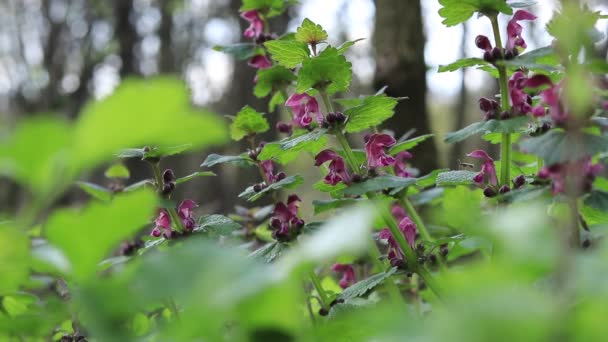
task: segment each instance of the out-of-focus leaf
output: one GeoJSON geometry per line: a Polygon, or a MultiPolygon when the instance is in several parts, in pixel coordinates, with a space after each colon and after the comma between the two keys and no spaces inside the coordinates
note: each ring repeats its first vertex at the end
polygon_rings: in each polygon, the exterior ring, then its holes
{"type": "Polygon", "coordinates": [[[363,181],[359,183],[355,183],[349,187],[343,190],[342,193],[346,195],[362,195],[368,192],[372,192],[387,189],[400,188],[412,185],[416,183],[417,179],[415,178],[405,178],[396,176],[388,175],[376,177],[363,181]]]}
{"type": "Polygon", "coordinates": [[[116,178],[127,179],[130,177],[130,173],[128,169],[124,164],[120,163],[116,163],[112,165],[105,171],[104,176],[107,178],[116,178]]]}
{"type": "Polygon", "coordinates": [[[0,295],[8,294],[14,292],[28,277],[30,264],[29,245],[29,241],[23,232],[12,227],[7,223],[0,223],[0,274],[3,274],[0,278],[0,295]]]}
{"type": "Polygon", "coordinates": [[[297,187],[303,183],[303,177],[299,175],[295,175],[293,176],[289,176],[279,181],[270,184],[263,188],[261,191],[257,192],[254,189],[254,185],[249,187],[239,195],[239,198],[244,198],[251,202],[255,201],[264,195],[273,191],[281,189],[289,189],[297,187]]]}
{"type": "Polygon", "coordinates": [[[598,136],[585,133],[577,134],[569,134],[563,131],[557,130],[552,130],[539,137],[531,138],[525,140],[520,143],[520,148],[524,151],[542,157],[547,165],[552,165],[556,163],[579,160],[586,155],[593,156],[605,150],[608,145],[608,137],[602,136],[598,136]]]}
{"type": "Polygon", "coordinates": [[[80,188],[88,194],[97,199],[101,201],[110,201],[113,195],[112,191],[106,188],[99,185],[93,183],[85,182],[81,181],[76,183],[80,188]]]}
{"type": "Polygon", "coordinates": [[[282,66],[278,65],[269,68],[257,70],[257,81],[254,88],[254,95],[261,98],[269,95],[274,90],[279,90],[284,87],[286,87],[296,80],[296,77],[293,72],[282,66]]]}
{"type": "Polygon", "coordinates": [[[232,139],[237,141],[251,134],[256,134],[266,132],[269,128],[268,122],[264,116],[249,106],[246,106],[239,111],[230,126],[231,134],[232,139]]]}
{"type": "Polygon", "coordinates": [[[226,156],[215,154],[210,154],[201,165],[201,167],[211,167],[218,164],[226,163],[230,163],[245,167],[246,166],[255,165],[255,162],[248,157],[244,155],[232,156],[226,156]]]}
{"type": "Polygon", "coordinates": [[[211,215],[203,216],[199,219],[198,224],[196,230],[207,234],[212,237],[229,236],[233,232],[242,226],[226,216],[214,214],[215,215],[211,215]]]}
{"type": "Polygon", "coordinates": [[[475,12],[477,12],[488,15],[502,13],[510,15],[514,12],[504,0],[439,0],[442,7],[439,11],[440,16],[444,18],[443,24],[447,26],[454,26],[464,22],[471,18],[475,12]]]}
{"type": "Polygon", "coordinates": [[[186,182],[195,178],[201,177],[216,176],[216,174],[210,171],[206,171],[204,172],[195,172],[189,175],[182,177],[176,179],[175,183],[178,185],[186,182]]]}
{"type": "Polygon", "coordinates": [[[258,47],[258,45],[251,43],[238,43],[230,45],[222,46],[214,46],[213,50],[226,53],[230,55],[239,60],[245,60],[253,57],[257,55],[264,55],[264,50],[258,47]]]}
{"type": "Polygon", "coordinates": [[[440,65],[438,69],[439,73],[456,71],[462,68],[477,66],[484,66],[491,65],[490,63],[482,59],[478,58],[464,58],[450,64],[446,65],[440,65]]]}
{"type": "Polygon", "coordinates": [[[313,200],[314,211],[315,215],[319,214],[326,211],[352,205],[358,202],[360,200],[348,198],[343,199],[321,200],[313,200]]]}
{"type": "Polygon", "coordinates": [[[484,121],[474,123],[458,131],[446,134],[444,141],[447,143],[454,143],[462,141],[469,137],[480,134],[497,133],[515,133],[524,129],[529,121],[528,117],[522,116],[516,118],[504,120],[495,120],[495,119],[484,121]]]}
{"type": "Polygon", "coordinates": [[[350,286],[343,291],[339,296],[340,299],[347,300],[357,297],[361,297],[371,290],[378,286],[383,282],[388,279],[396,272],[397,268],[393,267],[388,271],[376,274],[358,282],[350,286]]]}

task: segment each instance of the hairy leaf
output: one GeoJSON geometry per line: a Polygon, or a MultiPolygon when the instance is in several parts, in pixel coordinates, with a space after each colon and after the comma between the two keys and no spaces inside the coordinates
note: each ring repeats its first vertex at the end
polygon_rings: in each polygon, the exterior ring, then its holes
{"type": "Polygon", "coordinates": [[[393,155],[403,151],[409,150],[415,147],[419,144],[434,136],[434,134],[426,134],[420,136],[403,141],[398,143],[389,150],[389,154],[393,155]]]}
{"type": "Polygon", "coordinates": [[[351,64],[334,47],[328,47],[317,56],[305,60],[298,74],[298,78],[296,90],[297,93],[302,93],[312,88],[319,90],[325,90],[330,96],[339,91],[344,91],[348,89],[352,77],[351,64]]]}
{"type": "Polygon", "coordinates": [[[476,66],[490,66],[491,64],[483,59],[477,58],[464,58],[450,64],[446,65],[440,65],[438,69],[439,73],[456,71],[462,68],[466,68],[476,66]]]}
{"type": "Polygon", "coordinates": [[[258,159],[263,160],[267,160],[271,159],[281,164],[286,164],[294,160],[303,150],[315,154],[327,145],[328,140],[325,134],[327,130],[323,129],[317,129],[317,130],[299,135],[286,138],[278,142],[269,143],[265,145],[261,153],[259,154],[258,159]]]}
{"type": "Polygon", "coordinates": [[[263,55],[265,51],[257,45],[252,43],[238,43],[233,45],[221,46],[214,46],[213,50],[226,53],[230,55],[239,60],[245,60],[253,57],[257,55],[263,55]]]}
{"type": "Polygon", "coordinates": [[[226,156],[215,154],[211,154],[207,156],[207,157],[201,165],[201,167],[211,167],[218,164],[230,163],[245,167],[246,166],[255,165],[255,162],[245,155],[246,154],[235,156],[226,156]]]}
{"type": "Polygon", "coordinates": [[[257,81],[254,88],[254,95],[259,98],[267,96],[274,90],[278,90],[289,85],[292,82],[296,80],[296,76],[289,70],[284,67],[278,65],[270,68],[258,70],[257,75],[257,81]]]}
{"type": "Polygon", "coordinates": [[[282,66],[290,69],[296,67],[309,57],[309,51],[308,47],[305,43],[293,40],[272,40],[264,43],[271,55],[272,59],[282,66]]]}
{"type": "Polygon", "coordinates": [[[237,141],[251,134],[254,134],[266,132],[269,128],[268,122],[263,115],[248,105],[239,111],[230,126],[231,134],[232,139],[237,141]]]}
{"type": "Polygon", "coordinates": [[[439,11],[440,16],[444,18],[443,23],[447,26],[453,26],[465,22],[476,12],[489,15],[501,13],[511,15],[513,12],[511,8],[504,0],[439,0],[442,7],[439,11]]]}
{"type": "Polygon", "coordinates": [[[316,24],[309,19],[305,18],[302,23],[300,27],[298,27],[295,36],[296,41],[304,42],[308,44],[315,45],[326,40],[328,36],[326,31],[320,25],[316,24]]]}
{"type": "Polygon", "coordinates": [[[387,271],[376,274],[358,282],[350,286],[343,291],[339,296],[340,299],[346,300],[354,298],[363,296],[371,290],[378,286],[387,279],[389,279],[397,270],[396,266],[387,271]]]}
{"type": "Polygon", "coordinates": [[[375,177],[358,183],[355,183],[349,187],[343,190],[342,193],[346,195],[362,195],[371,192],[387,189],[400,188],[412,185],[416,183],[417,179],[415,178],[406,178],[389,175],[375,177]]]}
{"type": "Polygon", "coordinates": [[[200,217],[198,221],[198,225],[195,230],[206,234],[213,238],[221,236],[228,236],[241,227],[242,226],[231,219],[222,215],[214,214],[200,217]]]}
{"type": "Polygon", "coordinates": [[[437,186],[456,185],[461,185],[474,184],[473,179],[477,172],[461,170],[456,170],[458,171],[453,171],[443,172],[439,174],[436,180],[437,186]]]}
{"type": "Polygon", "coordinates": [[[203,172],[195,172],[189,175],[183,177],[177,178],[175,182],[177,186],[178,185],[187,182],[195,178],[199,177],[216,176],[216,174],[210,171],[207,171],[203,172]]]}
{"type": "Polygon", "coordinates": [[[346,126],[346,131],[351,133],[354,132],[358,132],[380,124],[389,118],[393,116],[395,107],[397,104],[397,99],[383,95],[375,95],[366,97],[360,105],[347,109],[345,112],[348,118],[346,126]]]}
{"type": "Polygon", "coordinates": [[[477,122],[470,125],[458,131],[446,134],[444,141],[447,143],[454,143],[462,141],[472,136],[481,134],[496,133],[513,133],[521,131],[525,128],[527,123],[530,120],[525,116],[522,116],[505,120],[492,120],[477,122]]]}

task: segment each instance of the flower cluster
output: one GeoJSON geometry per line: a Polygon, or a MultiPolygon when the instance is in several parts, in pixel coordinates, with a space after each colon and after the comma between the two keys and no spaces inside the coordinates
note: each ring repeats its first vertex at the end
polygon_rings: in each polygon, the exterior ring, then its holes
{"type": "MultiPolygon", "coordinates": [[[[399,229],[412,249],[414,248],[417,231],[417,228],[415,224],[406,214],[402,207],[394,205],[391,212],[393,216],[398,222],[399,229]]],[[[388,245],[388,258],[392,266],[396,266],[401,267],[405,265],[405,257],[403,252],[399,246],[396,239],[392,234],[388,228],[383,228],[378,235],[378,240],[386,240],[388,245]]]]}
{"type": "Polygon", "coordinates": [[[583,192],[587,192],[591,191],[592,185],[595,178],[602,170],[601,164],[593,164],[591,158],[587,157],[576,161],[572,161],[563,163],[559,163],[543,167],[538,173],[538,177],[542,179],[549,179],[552,181],[551,185],[553,194],[566,193],[577,195],[583,192]]]}
{"type": "MultiPolygon", "coordinates": [[[[265,34],[265,23],[261,15],[261,13],[256,10],[241,12],[241,17],[249,23],[249,27],[245,29],[243,35],[247,38],[252,39],[256,44],[260,44],[268,40],[275,39],[272,35],[265,34]]],[[[263,69],[270,68],[273,64],[265,54],[259,54],[254,56],[249,60],[248,65],[257,69],[263,69]]]]}
{"type": "Polygon", "coordinates": [[[298,215],[298,210],[301,200],[297,195],[293,194],[288,196],[287,203],[279,202],[275,204],[273,212],[269,222],[270,227],[272,231],[272,237],[278,241],[284,242],[293,240],[300,232],[305,223],[298,215]]]}
{"type": "Polygon", "coordinates": [[[335,272],[342,275],[341,279],[339,281],[339,285],[343,290],[350,286],[356,283],[356,276],[354,268],[352,264],[338,264],[333,265],[331,269],[335,272]]]}
{"type": "MultiPolygon", "coordinates": [[[[192,210],[198,206],[195,202],[187,198],[186,200],[182,201],[177,208],[177,215],[181,222],[181,224],[185,230],[184,233],[192,232],[196,225],[192,210]]],[[[176,232],[172,230],[170,214],[164,209],[160,209],[158,217],[155,220],[155,226],[150,235],[154,237],[159,237],[162,235],[169,240],[176,232]]]]}
{"type": "Polygon", "coordinates": [[[519,21],[526,20],[535,20],[536,16],[524,10],[518,10],[507,24],[507,36],[508,36],[505,48],[493,47],[488,37],[483,35],[476,36],[475,42],[476,46],[484,51],[484,60],[494,64],[497,60],[508,59],[512,59],[520,54],[527,46],[526,42],[522,37],[523,28],[519,23],[519,21]]]}
{"type": "MultiPolygon", "coordinates": [[[[477,184],[484,187],[484,195],[487,197],[493,197],[500,193],[500,194],[504,194],[510,191],[511,187],[505,184],[499,187],[498,179],[493,159],[489,156],[487,152],[483,150],[476,150],[466,155],[469,157],[480,159],[482,160],[482,166],[480,172],[473,177],[473,181],[477,184]]],[[[513,186],[514,189],[518,189],[525,185],[526,181],[524,175],[519,175],[512,180],[513,186]]]]}
{"type": "Polygon", "coordinates": [[[325,176],[324,181],[327,184],[334,185],[334,186],[341,182],[347,184],[351,184],[352,177],[346,169],[344,159],[332,150],[327,149],[318,153],[315,157],[315,166],[319,166],[329,161],[328,169],[329,171],[327,175],[325,176]]]}
{"type": "Polygon", "coordinates": [[[289,107],[293,114],[292,124],[302,128],[308,128],[314,120],[320,125],[323,121],[324,117],[319,108],[319,105],[316,98],[305,93],[300,94],[294,93],[286,100],[285,106],[289,107]]]}

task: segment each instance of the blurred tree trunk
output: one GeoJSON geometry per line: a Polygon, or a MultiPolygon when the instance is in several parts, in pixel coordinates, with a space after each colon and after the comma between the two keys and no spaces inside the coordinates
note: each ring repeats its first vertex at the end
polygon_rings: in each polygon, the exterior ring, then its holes
{"type": "Polygon", "coordinates": [[[159,68],[160,73],[173,73],[177,72],[175,63],[173,46],[172,42],[173,20],[173,1],[165,0],[160,1],[161,22],[159,30],[159,37],[161,41],[159,68]]]}
{"type": "MultiPolygon", "coordinates": [[[[466,85],[466,75],[467,71],[465,67],[461,71],[462,78],[460,86],[460,91],[458,101],[455,112],[455,127],[451,130],[455,131],[465,127],[467,120],[467,103],[468,93],[466,85]]],[[[452,154],[453,158],[450,158],[450,167],[454,169],[459,167],[458,163],[458,159],[464,157],[465,151],[465,142],[460,142],[453,145],[452,154]]],[[[460,48],[460,54],[459,58],[466,58],[466,47],[468,31],[468,27],[466,23],[462,23],[462,36],[460,48]]]]}
{"type": "Polygon", "coordinates": [[[115,31],[115,35],[118,39],[119,47],[119,54],[122,64],[120,72],[121,77],[137,73],[137,65],[134,50],[137,40],[137,33],[133,24],[130,19],[133,8],[133,0],[114,0],[115,31]]]}
{"type": "MultiPolygon", "coordinates": [[[[373,86],[377,89],[387,86],[386,94],[395,97],[406,96],[410,99],[402,101],[397,105],[395,116],[386,122],[385,126],[395,131],[397,138],[414,127],[417,135],[429,133],[430,129],[428,114],[426,106],[426,67],[424,56],[425,37],[423,31],[423,25],[420,0],[376,0],[376,18],[374,35],[373,39],[376,51],[376,72],[373,86]]],[[[415,156],[414,163],[422,172],[427,172],[437,167],[437,149],[433,140],[428,140],[414,149],[415,156]]]]}

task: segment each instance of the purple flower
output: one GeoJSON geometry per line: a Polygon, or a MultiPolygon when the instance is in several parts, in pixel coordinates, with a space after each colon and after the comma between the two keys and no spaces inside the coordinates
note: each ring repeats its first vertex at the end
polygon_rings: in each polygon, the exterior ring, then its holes
{"type": "Polygon", "coordinates": [[[474,177],[474,181],[479,184],[483,184],[487,178],[491,185],[498,185],[497,177],[493,159],[483,150],[476,150],[466,155],[473,158],[483,159],[482,167],[480,172],[474,177]]]}
{"type": "Polygon", "coordinates": [[[327,184],[335,185],[342,182],[349,185],[351,178],[347,171],[346,171],[344,159],[331,149],[327,149],[318,153],[315,157],[315,166],[319,166],[328,161],[331,161],[328,167],[330,172],[325,176],[324,181],[327,184]]]}
{"type": "Polygon", "coordinates": [[[349,264],[334,264],[331,269],[336,273],[343,274],[339,282],[340,288],[345,289],[352,285],[356,282],[356,278],[355,271],[353,265],[349,264]]]}
{"type": "Polygon", "coordinates": [[[297,216],[298,212],[299,204],[301,201],[297,195],[293,194],[288,197],[287,203],[280,202],[276,203],[273,211],[273,215],[270,219],[270,226],[273,231],[272,236],[279,241],[288,241],[299,234],[300,230],[304,225],[304,221],[297,216]]]}
{"type": "Polygon", "coordinates": [[[323,116],[320,111],[318,103],[315,98],[305,93],[301,94],[293,93],[284,104],[290,108],[294,116],[293,122],[303,128],[307,127],[313,122],[313,114],[318,124],[321,124],[323,120],[323,116]]]}
{"type": "Polygon", "coordinates": [[[482,35],[478,35],[475,40],[475,43],[477,47],[485,51],[486,52],[491,53],[493,47],[490,41],[487,36],[482,35]]]}
{"type": "Polygon", "coordinates": [[[387,166],[395,164],[396,161],[394,157],[390,156],[385,153],[385,148],[395,145],[396,141],[393,137],[387,134],[374,134],[370,136],[365,145],[366,152],[368,165],[371,169],[372,168],[387,166]]]}
{"type": "MultiPolygon", "coordinates": [[[[194,228],[196,224],[192,210],[198,206],[195,202],[189,199],[186,199],[181,202],[177,208],[177,214],[181,221],[182,225],[187,232],[191,232],[194,228]]],[[[164,234],[166,238],[171,238],[172,234],[171,225],[171,217],[165,209],[159,209],[159,216],[155,220],[155,226],[150,235],[154,237],[159,237],[164,234]]]]}
{"type": "Polygon", "coordinates": [[[178,215],[181,220],[183,227],[188,231],[192,231],[195,226],[195,221],[192,215],[193,211],[191,210],[199,206],[195,202],[189,199],[185,199],[187,200],[182,201],[178,207],[177,210],[178,215]]]}
{"type": "Polygon", "coordinates": [[[549,112],[554,122],[559,126],[565,126],[569,116],[562,104],[560,100],[561,84],[554,84],[548,76],[539,74],[533,76],[526,81],[526,87],[537,88],[544,86],[548,86],[548,88],[541,91],[540,96],[541,99],[538,105],[533,108],[532,111],[535,116],[544,116],[546,112],[544,105],[549,106],[549,112]]]}
{"type": "Polygon", "coordinates": [[[244,36],[248,38],[255,39],[259,38],[263,34],[264,28],[264,23],[259,14],[257,10],[246,11],[241,13],[241,17],[250,23],[250,25],[244,32],[244,36]]]}
{"type": "Polygon", "coordinates": [[[484,120],[488,120],[496,118],[500,110],[500,107],[497,101],[483,97],[479,99],[478,104],[479,102],[479,107],[484,113],[484,120]]]}
{"type": "Polygon", "coordinates": [[[273,161],[269,160],[265,160],[260,162],[260,165],[269,184],[274,183],[281,180],[285,178],[285,173],[281,172],[274,174],[274,168],[275,166],[273,161]]]}
{"type": "Polygon", "coordinates": [[[271,67],[272,66],[272,62],[264,55],[256,55],[249,60],[248,65],[254,68],[259,69],[266,69],[271,67]]]}
{"type": "Polygon", "coordinates": [[[552,190],[553,194],[563,193],[570,189],[578,192],[583,191],[590,191],[595,178],[602,170],[602,166],[599,164],[593,164],[590,156],[576,161],[566,162],[543,167],[538,173],[538,177],[544,179],[550,178],[552,182],[552,190]]]}
{"type": "MultiPolygon", "coordinates": [[[[402,207],[398,205],[394,205],[391,209],[391,213],[399,223],[398,225],[399,229],[404,236],[408,244],[412,248],[414,248],[417,229],[416,225],[413,222],[407,215],[402,207]]],[[[396,240],[388,228],[384,228],[379,232],[378,237],[379,240],[387,240],[388,248],[388,258],[393,266],[397,266],[403,264],[404,260],[404,255],[396,240]]]]}
{"type": "Polygon", "coordinates": [[[525,49],[527,46],[525,41],[521,36],[523,29],[523,27],[517,22],[523,20],[535,20],[537,17],[531,13],[524,10],[518,10],[513,16],[511,20],[508,22],[507,29],[507,33],[508,37],[506,47],[509,51],[515,48],[519,48],[525,49]]]}
{"type": "Polygon", "coordinates": [[[410,159],[414,156],[410,153],[411,152],[403,151],[395,155],[394,159],[395,159],[394,169],[396,175],[402,177],[407,178],[415,176],[407,169],[407,165],[405,161],[406,159],[410,159]]]}
{"type": "Polygon", "coordinates": [[[508,83],[509,92],[514,113],[522,115],[526,115],[532,111],[531,102],[532,104],[532,99],[524,90],[529,79],[522,71],[516,71],[512,76],[508,83]]]}
{"type": "Polygon", "coordinates": [[[164,233],[169,239],[171,236],[171,227],[170,223],[171,223],[169,214],[163,209],[159,209],[159,216],[154,220],[155,226],[150,235],[154,237],[160,237],[164,233]]]}

